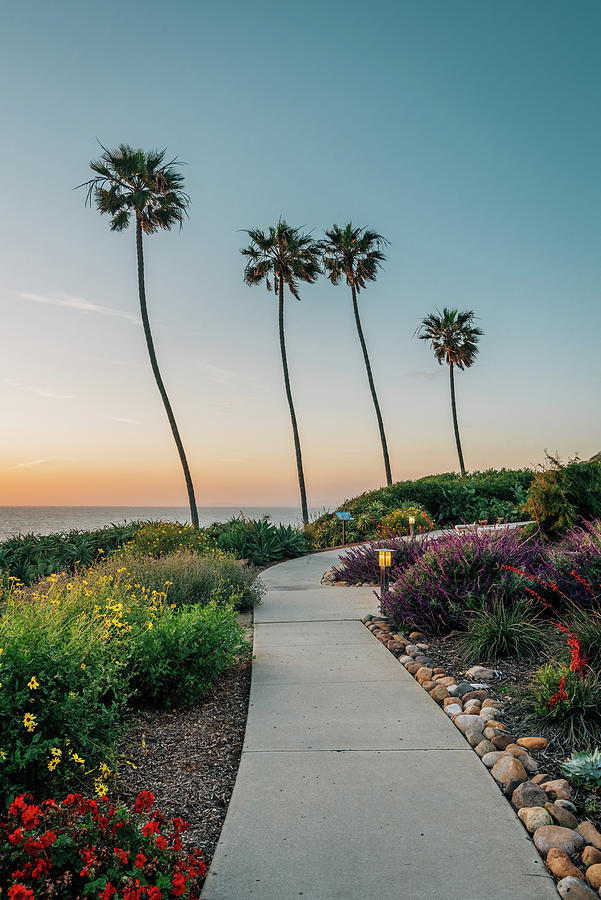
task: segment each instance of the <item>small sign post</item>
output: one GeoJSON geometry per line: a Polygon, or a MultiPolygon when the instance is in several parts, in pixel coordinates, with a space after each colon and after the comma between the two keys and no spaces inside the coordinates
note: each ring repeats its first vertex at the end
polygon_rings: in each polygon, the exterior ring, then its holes
{"type": "Polygon", "coordinates": [[[345,545],[345,523],[348,521],[353,521],[353,517],[351,516],[350,512],[346,511],[336,511],[335,514],[337,518],[341,521],[342,525],[342,545],[345,545]]]}

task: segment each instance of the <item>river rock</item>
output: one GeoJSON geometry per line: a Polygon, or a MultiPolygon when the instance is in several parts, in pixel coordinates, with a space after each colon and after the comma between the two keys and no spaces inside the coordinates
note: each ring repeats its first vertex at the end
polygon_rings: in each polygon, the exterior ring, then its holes
{"type": "Polygon", "coordinates": [[[527,781],[527,774],[521,763],[516,759],[510,756],[506,756],[498,760],[492,768],[491,773],[497,782],[502,785],[506,794],[511,797],[516,787],[521,783],[527,781]]]}
{"type": "Polygon", "coordinates": [[[446,670],[442,667],[436,667],[432,670],[435,676],[446,675],[446,670]]]}
{"type": "Polygon", "coordinates": [[[544,750],[548,743],[546,739],[542,737],[522,737],[517,740],[517,744],[529,751],[544,750]]]}
{"type": "Polygon", "coordinates": [[[500,750],[504,750],[508,745],[515,742],[515,737],[506,733],[501,734],[496,734],[496,736],[491,739],[493,744],[500,750]]]}
{"type": "Polygon", "coordinates": [[[501,759],[506,758],[513,758],[507,754],[503,751],[494,750],[494,751],[487,753],[482,757],[482,761],[485,766],[490,769],[501,759]]]}
{"type": "Polygon", "coordinates": [[[465,734],[469,729],[477,729],[481,731],[485,726],[485,720],[479,716],[475,715],[467,715],[462,713],[456,716],[453,721],[457,728],[465,734]]]}
{"type": "Polygon", "coordinates": [[[551,780],[551,776],[547,773],[540,773],[536,775],[531,779],[534,783],[541,785],[551,780]]]}
{"type": "Polygon", "coordinates": [[[462,695],[464,703],[472,699],[477,700],[481,703],[487,699],[488,699],[488,695],[487,691],[483,690],[472,690],[462,695]]]}
{"type": "Polygon", "coordinates": [[[488,698],[482,701],[482,708],[493,707],[498,707],[502,706],[502,701],[493,699],[492,698],[488,698]]]}
{"type": "Polygon", "coordinates": [[[487,722],[495,722],[499,720],[501,715],[501,711],[497,708],[491,707],[481,707],[481,715],[487,718],[487,722]]]}
{"type": "Polygon", "coordinates": [[[577,828],[578,833],[584,838],[586,844],[591,845],[601,851],[601,834],[593,824],[588,820],[584,820],[577,828]]]}
{"type": "Polygon", "coordinates": [[[419,669],[423,668],[421,663],[415,662],[410,663],[406,664],[405,668],[411,675],[415,676],[419,669]]]}
{"type": "Polygon", "coordinates": [[[564,851],[558,848],[551,848],[547,855],[546,864],[549,869],[556,878],[561,879],[568,877],[574,877],[584,881],[584,873],[573,864],[568,854],[564,851]]]}
{"type": "Polygon", "coordinates": [[[429,691],[430,695],[435,701],[440,703],[445,699],[449,697],[448,689],[443,685],[434,683],[434,687],[429,691]]]}
{"type": "Polygon", "coordinates": [[[476,728],[470,728],[465,734],[466,739],[471,746],[475,748],[484,740],[484,736],[480,730],[476,728]]]}
{"type": "Polygon", "coordinates": [[[576,829],[579,824],[578,818],[568,810],[554,803],[546,802],[545,807],[548,811],[556,824],[566,828],[576,829]]]}
{"type": "Polygon", "coordinates": [[[599,891],[601,888],[601,864],[593,864],[587,869],[586,873],[586,877],[589,883],[593,889],[599,891]]]}
{"type": "Polygon", "coordinates": [[[419,648],[414,644],[408,643],[410,644],[407,644],[405,649],[408,654],[418,654],[419,652],[419,648]]]}
{"type": "Polygon", "coordinates": [[[461,682],[453,686],[450,690],[450,694],[457,697],[462,698],[467,694],[472,691],[472,685],[467,682],[461,682]]]}
{"type": "Polygon", "coordinates": [[[410,639],[415,640],[419,640],[424,638],[423,634],[417,630],[413,630],[409,635],[410,639]]]}
{"type": "Polygon", "coordinates": [[[564,779],[555,779],[544,783],[544,788],[548,795],[549,799],[553,800],[562,799],[570,800],[572,796],[572,789],[568,782],[564,779]]]}
{"type": "Polygon", "coordinates": [[[571,829],[553,825],[540,827],[534,834],[534,842],[536,847],[544,858],[551,848],[557,848],[563,850],[569,855],[573,855],[580,851],[584,845],[584,839],[575,831],[571,829]]]}
{"type": "Polygon", "coordinates": [[[448,688],[455,684],[456,684],[456,680],[451,676],[445,675],[443,676],[435,676],[434,680],[438,683],[448,688]]]}
{"type": "Polygon", "coordinates": [[[462,706],[461,700],[452,696],[448,696],[450,697],[445,701],[444,705],[445,707],[451,705],[458,705],[461,710],[462,706]]]}
{"type": "Polygon", "coordinates": [[[532,834],[539,828],[551,824],[551,818],[549,814],[543,807],[537,806],[531,807],[523,807],[518,810],[518,816],[528,831],[532,834]]]}
{"type": "Polygon", "coordinates": [[[477,665],[476,665],[469,668],[465,674],[467,678],[479,681],[489,681],[495,677],[495,673],[492,669],[477,665]]]}
{"type": "Polygon", "coordinates": [[[406,654],[399,657],[399,662],[404,665],[413,662],[412,657],[406,654]]]}
{"type": "Polygon", "coordinates": [[[599,895],[596,893],[582,881],[572,876],[568,876],[557,883],[557,890],[562,900],[598,900],[599,895]]]}
{"type": "Polygon", "coordinates": [[[432,688],[436,687],[436,682],[429,680],[430,681],[420,682],[422,688],[428,692],[429,692],[433,689],[432,688]]]}
{"type": "Polygon", "coordinates": [[[554,801],[554,805],[561,806],[576,815],[577,810],[575,805],[570,801],[562,799],[557,799],[559,800],[554,801]]]}
{"type": "Polygon", "coordinates": [[[485,739],[480,742],[475,748],[475,752],[482,758],[487,754],[495,751],[494,745],[489,741],[485,739]]]}
{"type": "MultiPolygon", "coordinates": [[[[501,731],[491,726],[487,725],[484,730],[484,734],[487,739],[491,740],[495,737],[499,735],[501,731]]],[[[486,718],[485,714],[483,717],[486,718]]]]}
{"type": "Polygon", "coordinates": [[[590,866],[598,864],[601,864],[601,850],[598,849],[590,845],[586,845],[582,853],[582,858],[583,862],[586,866],[590,866]]]}
{"type": "Polygon", "coordinates": [[[445,713],[451,718],[456,715],[462,714],[462,707],[457,704],[450,704],[445,707],[445,713]]]}
{"type": "Polygon", "coordinates": [[[525,781],[518,786],[514,791],[511,798],[512,805],[518,810],[527,807],[544,807],[547,800],[547,795],[543,789],[531,781],[525,781]]]}

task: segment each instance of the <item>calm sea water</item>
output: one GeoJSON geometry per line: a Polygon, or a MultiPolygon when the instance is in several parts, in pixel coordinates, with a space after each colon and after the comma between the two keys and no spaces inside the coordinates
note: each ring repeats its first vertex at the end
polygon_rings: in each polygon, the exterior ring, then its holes
{"type": "MultiPolygon", "coordinates": [[[[190,523],[189,509],[185,507],[5,507],[0,507],[0,540],[4,540],[16,534],[47,534],[75,529],[88,530],[112,524],[118,524],[138,520],[157,520],[190,523]]],[[[268,514],[274,523],[301,525],[300,509],[295,507],[198,507],[200,526],[208,525],[216,521],[225,521],[241,512],[248,518],[259,518],[268,514]]],[[[319,510],[312,510],[310,516],[317,515],[319,510]]]]}

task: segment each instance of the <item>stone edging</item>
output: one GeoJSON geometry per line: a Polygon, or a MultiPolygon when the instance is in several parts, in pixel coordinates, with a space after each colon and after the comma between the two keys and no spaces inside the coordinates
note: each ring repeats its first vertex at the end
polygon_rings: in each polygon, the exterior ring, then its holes
{"type": "MultiPolygon", "coordinates": [[[[394,630],[385,617],[367,614],[361,621],[444,710],[478,755],[510,802],[532,839],[548,870],[556,878],[559,896],[572,900],[597,900],[601,895],[601,834],[589,820],[578,821],[575,807],[571,802],[572,788],[566,779],[554,779],[538,770],[540,765],[530,753],[547,746],[546,738],[510,735],[502,721],[505,703],[490,698],[487,683],[458,682],[442,668],[432,668],[432,661],[427,657],[428,644],[414,643],[422,637],[419,632],[413,632],[406,638],[394,630]]],[[[465,674],[480,680],[492,677],[493,673],[481,667],[474,667],[465,674]]]]}

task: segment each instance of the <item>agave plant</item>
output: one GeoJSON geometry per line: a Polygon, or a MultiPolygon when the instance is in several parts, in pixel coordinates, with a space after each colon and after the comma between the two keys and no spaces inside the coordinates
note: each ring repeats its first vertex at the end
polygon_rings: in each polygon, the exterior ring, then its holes
{"type": "Polygon", "coordinates": [[[570,758],[561,764],[562,770],[567,779],[577,785],[592,790],[601,788],[601,750],[598,748],[591,752],[578,752],[573,754],[570,758]]]}

